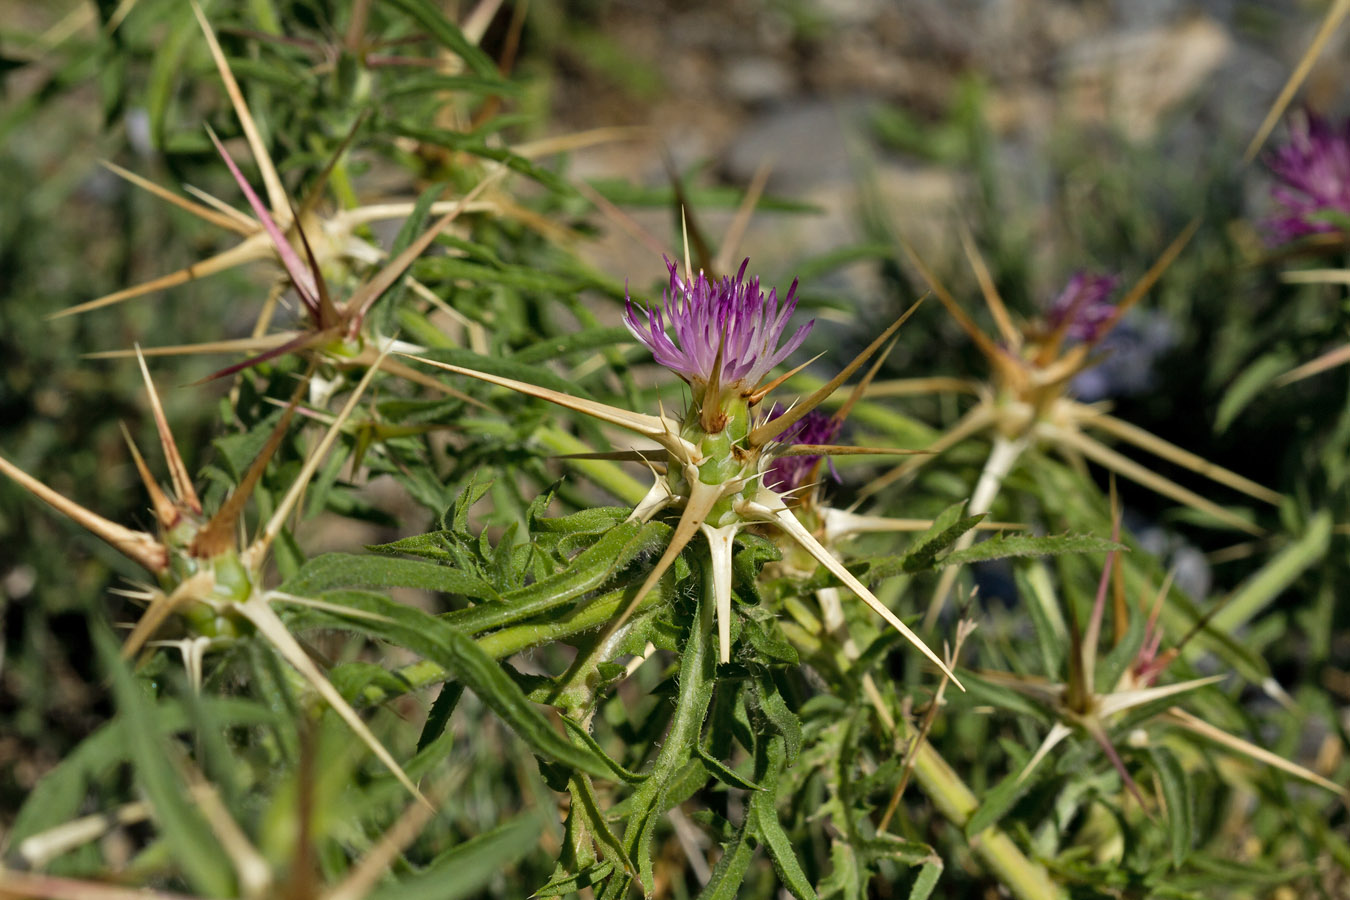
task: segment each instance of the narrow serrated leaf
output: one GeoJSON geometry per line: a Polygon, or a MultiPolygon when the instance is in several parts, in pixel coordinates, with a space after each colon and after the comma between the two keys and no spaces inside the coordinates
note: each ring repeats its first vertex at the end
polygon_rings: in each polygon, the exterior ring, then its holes
{"type": "Polygon", "coordinates": [[[547,758],[601,777],[609,777],[615,764],[589,748],[578,747],[560,735],[525,695],[514,680],[466,634],[419,610],[397,603],[382,595],[355,591],[336,591],[324,595],[322,599],[377,615],[381,618],[353,617],[348,620],[353,629],[375,636],[412,651],[435,663],[468,688],[534,750],[547,758]]]}
{"type": "Polygon", "coordinates": [[[1220,400],[1213,427],[1216,434],[1222,434],[1234,420],[1258,394],[1282,374],[1288,371],[1298,362],[1288,351],[1279,350],[1260,356],[1234,378],[1220,400]]]}
{"type": "Polygon", "coordinates": [[[699,746],[695,749],[698,757],[716,779],[726,785],[744,790],[759,791],[764,789],[753,781],[742,776],[733,769],[699,746]]]}
{"type": "Polygon", "coordinates": [[[1194,834],[1193,808],[1194,804],[1192,786],[1187,774],[1170,750],[1161,746],[1149,747],[1148,752],[1162,787],[1163,797],[1166,804],[1173,866],[1178,868],[1184,863],[1192,845],[1194,834]]]}
{"type": "Polygon", "coordinates": [[[1003,558],[1040,556],[1070,553],[1095,553],[1125,550],[1124,546],[1111,540],[1090,535],[1069,534],[1057,536],[1035,537],[1016,535],[1003,537],[997,536],[976,544],[969,548],[951,553],[937,563],[938,568],[1003,558]]]}
{"type": "Polygon", "coordinates": [[[142,787],[153,809],[155,822],[187,880],[201,893],[207,896],[233,895],[235,881],[231,865],[220,844],[188,795],[174,762],[166,751],[155,711],[135,678],[121,659],[117,643],[111,635],[100,626],[91,632],[105,670],[109,673],[120,716],[125,723],[122,734],[126,737],[138,784],[142,787]]]}
{"type": "Polygon", "coordinates": [[[425,562],[379,556],[338,553],[328,553],[311,559],[291,578],[284,582],[278,590],[293,595],[308,596],[339,588],[400,587],[421,589],[471,597],[480,600],[497,601],[501,599],[496,590],[479,577],[448,566],[425,562]]]}
{"type": "Polygon", "coordinates": [[[452,900],[477,894],[499,875],[501,870],[536,849],[543,826],[542,816],[532,811],[460,844],[441,854],[417,874],[386,885],[370,894],[368,900],[452,900]]]}
{"type": "Polygon", "coordinates": [[[775,869],[784,885],[799,900],[816,900],[817,895],[802,867],[791,840],[779,820],[776,807],[778,780],[787,761],[785,740],[776,735],[760,741],[760,751],[763,756],[762,764],[756,766],[765,770],[759,780],[766,790],[750,795],[748,816],[753,825],[753,834],[767,848],[775,869]]]}
{"type": "Polygon", "coordinates": [[[555,878],[540,888],[531,896],[540,898],[557,897],[578,892],[584,888],[593,886],[605,878],[614,868],[614,863],[605,861],[589,866],[576,874],[555,878]]]}

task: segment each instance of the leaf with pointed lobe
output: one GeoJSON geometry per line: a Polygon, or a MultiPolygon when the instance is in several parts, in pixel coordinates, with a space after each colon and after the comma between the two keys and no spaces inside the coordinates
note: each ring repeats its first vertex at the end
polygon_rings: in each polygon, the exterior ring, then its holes
{"type": "Polygon", "coordinates": [[[489,606],[480,606],[449,614],[447,621],[468,633],[477,633],[534,617],[572,602],[603,586],[640,554],[656,549],[663,531],[668,533],[668,528],[631,522],[616,527],[585,551],[580,554],[563,570],[550,577],[502,595],[500,602],[489,606]]]}
{"type": "Polygon", "coordinates": [[[975,527],[986,516],[982,514],[971,516],[961,516],[965,503],[959,503],[948,507],[935,517],[932,525],[918,536],[905,555],[904,570],[911,573],[934,567],[937,556],[955,544],[965,534],[975,527]]]}
{"type": "Polygon", "coordinates": [[[646,778],[630,798],[632,810],[622,839],[629,856],[636,862],[643,889],[650,893],[654,886],[652,846],[657,820],[668,809],[667,798],[698,743],[713,691],[716,652],[712,626],[712,608],[708,599],[699,599],[690,618],[680,664],[679,691],[667,734],[646,778]]]}

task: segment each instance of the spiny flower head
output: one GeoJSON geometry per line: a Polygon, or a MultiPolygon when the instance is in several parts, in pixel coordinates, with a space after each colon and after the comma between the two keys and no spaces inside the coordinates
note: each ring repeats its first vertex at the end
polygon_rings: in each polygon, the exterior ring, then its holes
{"type": "MultiPolygon", "coordinates": [[[[950,667],[802,524],[778,492],[763,483],[769,464],[776,455],[817,455],[824,448],[785,444],[782,438],[878,352],[919,306],[914,305],[830,380],[776,418],[756,419],[751,411],[786,375],[762,387],[757,382],[801,343],[810,325],[800,327],[784,347],[778,345],[794,305],[795,282],[780,310],[775,292],[765,299],[756,280],[744,281],[745,263],[734,279],[727,278],[715,287],[705,277],[681,279],[670,261],[671,280],[664,307],[675,328],[679,346],[666,337],[664,316],[660,310],[645,311],[645,324],[630,300],[626,321],[639,340],[694,387],[695,402],[683,420],[634,412],[521,381],[413,355],[418,362],[553,402],[656,442],[666,453],[665,468],[633,509],[629,520],[645,522],[672,506],[682,510],[666,548],[620,615],[613,620],[599,643],[606,644],[699,533],[705,535],[721,662],[730,662],[733,554],[735,534],[749,526],[773,525],[809,554],[960,686],[950,667]]],[[[651,451],[636,451],[599,456],[648,462],[651,451]]]]}
{"type": "Polygon", "coordinates": [[[814,322],[802,325],[780,346],[788,320],[796,308],[795,279],[780,307],[775,288],[765,297],[757,277],[746,279],[747,258],[734,278],[726,275],[719,281],[710,281],[702,271],[695,277],[681,277],[675,262],[666,259],[670,279],[661,306],[643,310],[629,298],[624,320],[631,333],[652,352],[657,362],[679,375],[693,387],[696,405],[720,408],[724,397],[750,394],[764,376],[800,346],[814,322]],[[705,397],[711,384],[718,396],[705,397]],[[668,320],[674,338],[666,332],[668,320]]]}
{"type": "MultiPolygon", "coordinates": [[[[766,486],[782,495],[805,486],[808,477],[822,457],[815,455],[800,456],[777,456],[770,463],[763,479],[766,486]]],[[[842,423],[834,417],[819,410],[812,410],[779,438],[777,445],[782,446],[797,444],[816,445],[833,443],[839,432],[842,423]]],[[[769,415],[770,420],[777,418],[786,410],[776,403],[769,415]]],[[[831,471],[838,481],[838,476],[830,462],[831,471]]]]}
{"type": "Polygon", "coordinates": [[[1350,216],[1350,120],[1335,128],[1321,117],[1305,114],[1293,118],[1290,125],[1290,141],[1267,157],[1267,165],[1279,181],[1271,190],[1272,199],[1281,207],[1281,213],[1265,222],[1272,243],[1282,243],[1311,234],[1337,231],[1339,227],[1327,214],[1350,216]]]}
{"type": "Polygon", "coordinates": [[[1114,276],[1091,273],[1081,270],[1074,273],[1064,288],[1052,303],[1047,314],[1047,321],[1052,331],[1060,332],[1071,341],[1092,342],[1099,338],[1105,325],[1113,319],[1116,304],[1110,299],[1119,279],[1114,276]]]}

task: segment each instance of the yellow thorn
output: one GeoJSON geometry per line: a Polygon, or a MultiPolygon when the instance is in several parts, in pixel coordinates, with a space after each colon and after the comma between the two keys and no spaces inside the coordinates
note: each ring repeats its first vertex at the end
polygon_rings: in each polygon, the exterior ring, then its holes
{"type": "Polygon", "coordinates": [[[147,365],[138,344],[134,348],[146,387],[155,423],[174,489],[179,501],[196,513],[200,513],[202,509],[200,501],[192,485],[190,477],[175,442],[156,389],[148,371],[147,365]]]}
{"type": "Polygon", "coordinates": [[[803,401],[779,417],[762,423],[752,429],[747,437],[747,445],[753,448],[763,446],[789,428],[828,397],[874,354],[913,314],[924,301],[920,298],[852,361],[833,378],[803,401]]]}
{"type": "Polygon", "coordinates": [[[134,531],[102,517],[47,486],[0,456],[0,472],[7,475],[39,499],[46,503],[148,570],[157,574],[167,569],[168,563],[167,551],[154,537],[143,532],[134,531]]]}
{"type": "Polygon", "coordinates": [[[1296,66],[1244,153],[1243,162],[1251,162],[1283,113],[1296,92],[1311,70],[1316,59],[1337,27],[1350,11],[1350,0],[1337,0],[1328,9],[1325,17],[1314,38],[1296,66]]]}

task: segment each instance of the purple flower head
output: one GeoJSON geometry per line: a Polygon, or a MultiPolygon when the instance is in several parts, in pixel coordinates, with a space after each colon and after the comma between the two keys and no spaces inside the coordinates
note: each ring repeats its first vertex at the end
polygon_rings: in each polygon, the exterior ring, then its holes
{"type": "Polygon", "coordinates": [[[724,390],[738,385],[743,390],[753,389],[764,376],[800,346],[814,321],[799,327],[787,342],[779,347],[788,320],[795,309],[795,279],[780,308],[775,289],[770,291],[766,300],[757,277],[745,280],[746,258],[735,278],[723,277],[720,282],[710,282],[701,271],[691,282],[680,278],[676,263],[665,259],[671,277],[660,308],[642,309],[628,299],[624,322],[632,333],[652,352],[657,362],[680,375],[697,389],[706,387],[715,377],[724,390]],[[713,372],[720,346],[722,350],[719,373],[713,372]],[[665,332],[668,317],[674,340],[665,332]]]}
{"type": "MultiPolygon", "coordinates": [[[[772,459],[763,479],[765,486],[780,493],[790,491],[802,486],[820,457],[816,456],[783,456],[772,459]]],[[[841,423],[829,415],[819,410],[812,410],[779,437],[778,444],[827,444],[832,442],[839,432],[841,423]]],[[[783,414],[787,410],[776,403],[768,415],[771,420],[783,414]]],[[[837,482],[840,478],[830,462],[830,471],[837,482]]]]}
{"type": "Polygon", "coordinates": [[[1047,316],[1048,325],[1053,330],[1065,327],[1064,335],[1071,340],[1089,342],[1097,340],[1101,335],[1101,330],[1113,316],[1115,311],[1114,303],[1109,299],[1119,280],[1114,276],[1091,274],[1080,270],[1073,275],[1065,287],[1052,303],[1047,316]]]}
{"type": "Polygon", "coordinates": [[[1335,129],[1319,116],[1302,115],[1290,118],[1290,141],[1267,157],[1267,165],[1280,182],[1271,189],[1271,197],[1279,206],[1282,212],[1265,223],[1272,243],[1282,243],[1313,233],[1337,231],[1338,226],[1322,217],[1327,213],[1350,215],[1350,120],[1335,129]]]}

